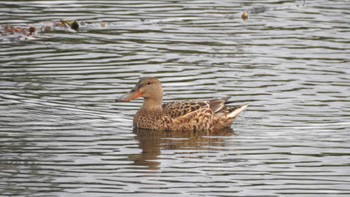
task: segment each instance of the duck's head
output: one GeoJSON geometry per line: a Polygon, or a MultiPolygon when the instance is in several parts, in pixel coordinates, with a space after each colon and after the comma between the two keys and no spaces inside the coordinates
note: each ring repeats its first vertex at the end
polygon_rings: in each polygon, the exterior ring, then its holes
{"type": "Polygon", "coordinates": [[[129,102],[140,97],[142,97],[146,100],[152,101],[158,103],[162,103],[163,92],[162,87],[160,82],[157,78],[151,77],[144,77],[146,78],[141,78],[132,90],[128,93],[116,99],[116,102],[129,102]]]}

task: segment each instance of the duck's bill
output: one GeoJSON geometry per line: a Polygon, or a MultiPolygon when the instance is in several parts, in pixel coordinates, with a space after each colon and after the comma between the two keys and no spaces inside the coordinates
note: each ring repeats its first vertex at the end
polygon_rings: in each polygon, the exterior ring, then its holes
{"type": "Polygon", "coordinates": [[[142,93],[138,91],[133,91],[135,92],[131,92],[116,99],[115,102],[130,102],[132,100],[136,99],[140,97],[142,97],[142,93]]]}

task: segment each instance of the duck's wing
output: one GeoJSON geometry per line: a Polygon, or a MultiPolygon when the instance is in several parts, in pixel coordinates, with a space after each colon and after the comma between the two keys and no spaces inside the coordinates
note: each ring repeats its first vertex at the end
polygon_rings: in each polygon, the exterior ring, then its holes
{"type": "Polygon", "coordinates": [[[209,107],[210,105],[210,109],[215,113],[216,113],[223,109],[228,102],[228,99],[231,97],[223,97],[225,98],[217,99],[213,99],[208,101],[209,107]]]}
{"type": "Polygon", "coordinates": [[[163,104],[163,111],[164,115],[169,116],[172,118],[177,118],[185,115],[198,110],[201,109],[207,109],[209,108],[209,104],[207,102],[197,101],[176,101],[172,102],[163,104]]]}
{"type": "Polygon", "coordinates": [[[202,108],[197,110],[178,117],[176,118],[172,118],[169,116],[165,116],[165,121],[167,124],[167,128],[172,131],[209,131],[210,129],[213,116],[213,111],[209,108],[202,108]]]}
{"type": "Polygon", "coordinates": [[[223,97],[225,98],[218,99],[214,99],[206,101],[176,101],[168,103],[163,104],[163,111],[166,116],[170,116],[172,118],[176,118],[190,113],[201,109],[210,109],[215,113],[220,111],[225,105],[225,104],[229,98],[230,97],[223,97]]]}

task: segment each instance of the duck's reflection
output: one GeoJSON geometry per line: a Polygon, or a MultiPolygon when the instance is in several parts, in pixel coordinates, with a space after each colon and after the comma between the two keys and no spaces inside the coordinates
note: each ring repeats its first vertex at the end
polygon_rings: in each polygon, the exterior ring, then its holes
{"type": "Polygon", "coordinates": [[[170,132],[139,129],[134,129],[133,131],[136,135],[135,139],[139,141],[139,148],[142,149],[142,154],[133,156],[129,159],[133,160],[135,165],[141,165],[146,166],[150,169],[159,169],[160,162],[158,158],[161,153],[161,150],[180,149],[200,150],[204,149],[208,149],[208,147],[217,146],[223,146],[224,142],[224,138],[220,136],[230,136],[234,134],[232,129],[228,129],[214,132],[190,132],[168,131],[170,132]]]}

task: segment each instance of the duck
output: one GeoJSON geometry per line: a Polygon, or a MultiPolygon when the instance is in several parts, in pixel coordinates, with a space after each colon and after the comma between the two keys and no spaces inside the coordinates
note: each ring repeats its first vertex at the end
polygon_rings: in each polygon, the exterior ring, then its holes
{"type": "Polygon", "coordinates": [[[182,100],[163,103],[163,89],[160,80],[154,77],[142,77],[131,91],[126,94],[121,96],[114,101],[119,102],[129,102],[139,98],[143,98],[143,103],[141,107],[134,116],[133,123],[134,128],[152,130],[175,131],[217,131],[223,129],[230,128],[232,124],[239,114],[247,108],[248,104],[233,107],[226,105],[231,102],[228,101],[230,97],[226,97],[217,99],[205,100],[182,100]]]}

